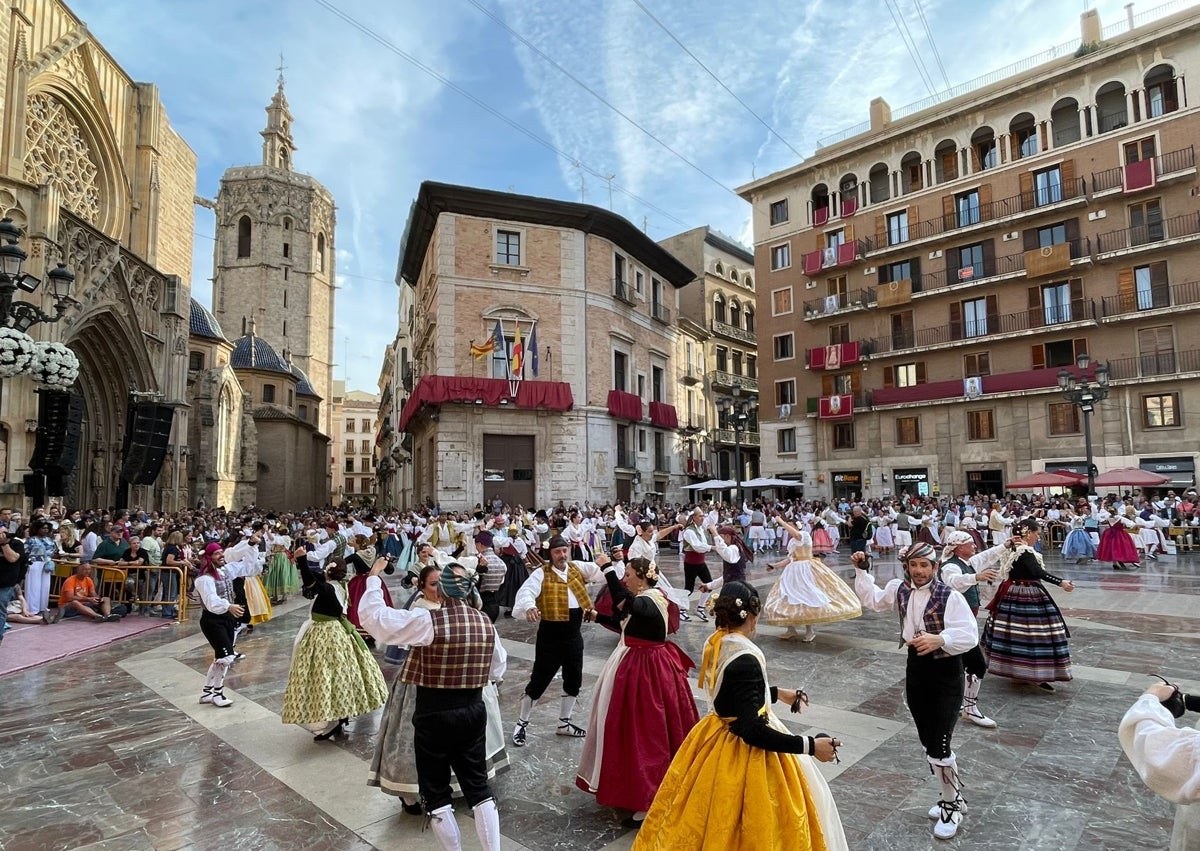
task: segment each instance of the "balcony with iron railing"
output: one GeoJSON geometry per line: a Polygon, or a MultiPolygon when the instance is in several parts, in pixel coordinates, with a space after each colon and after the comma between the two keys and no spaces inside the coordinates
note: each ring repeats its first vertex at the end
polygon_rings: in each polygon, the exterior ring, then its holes
{"type": "Polygon", "coordinates": [[[704,377],[704,369],[700,364],[690,363],[685,366],[680,375],[680,379],[684,384],[693,385],[700,383],[704,377]]]}
{"type": "Polygon", "coordinates": [[[636,297],[633,289],[629,282],[620,278],[614,278],[612,294],[615,298],[629,305],[636,305],[636,297]]]}
{"type": "Polygon", "coordinates": [[[616,466],[620,468],[636,469],[636,454],[632,449],[618,447],[616,454],[616,466]]]}
{"type": "Polygon", "coordinates": [[[756,393],[758,389],[758,379],[735,374],[720,370],[713,370],[708,373],[708,379],[711,386],[728,388],[739,387],[743,390],[756,393]]]}
{"type": "Polygon", "coordinates": [[[662,301],[652,301],[651,308],[651,317],[659,323],[669,325],[671,322],[671,311],[662,301]]]}
{"type": "Polygon", "coordinates": [[[1167,352],[1117,359],[1109,361],[1109,372],[1111,380],[1129,380],[1189,374],[1200,372],[1200,350],[1190,350],[1178,352],[1167,352]]]}
{"type": "MultiPolygon", "coordinates": [[[[864,411],[870,408],[872,403],[872,397],[870,392],[861,392],[852,395],[854,411],[864,411]]],[[[815,397],[806,397],[806,410],[807,414],[815,416],[819,415],[820,400],[822,397],[813,396],[815,397]]]]}
{"type": "Polygon", "coordinates": [[[699,414],[690,414],[686,420],[679,423],[679,430],[687,435],[696,435],[707,428],[707,423],[705,415],[701,413],[699,414]]]}
{"type": "Polygon", "coordinates": [[[1189,213],[1168,219],[1143,225],[1115,230],[1097,236],[1097,250],[1100,255],[1110,254],[1154,245],[1171,240],[1200,236],[1200,213],[1189,213]]]}
{"type": "Polygon", "coordinates": [[[720,320],[713,319],[711,323],[711,329],[714,334],[749,345],[757,345],[757,340],[754,333],[720,320]]]}
{"type": "MultiPolygon", "coordinates": [[[[1196,168],[1194,146],[1188,147],[1165,153],[1154,158],[1154,174],[1156,181],[1161,181],[1196,168]]],[[[1092,190],[1093,194],[1124,188],[1125,183],[1125,174],[1128,166],[1118,166],[1092,174],[1092,190]]]]}
{"type": "Polygon", "coordinates": [[[1045,212],[1079,201],[1086,201],[1086,187],[1082,177],[1036,189],[1003,199],[985,203],[960,206],[952,213],[909,224],[901,228],[891,229],[882,242],[870,236],[859,240],[860,250],[864,255],[882,253],[893,249],[900,250],[929,239],[968,231],[1045,212]]]}
{"type": "Polygon", "coordinates": [[[1200,306],[1200,281],[1191,281],[1173,285],[1165,284],[1154,284],[1147,288],[1137,288],[1133,291],[1114,296],[1107,296],[1102,299],[1102,317],[1109,319],[1132,316],[1141,312],[1176,307],[1193,307],[1200,306]]]}
{"type": "Polygon", "coordinates": [[[706,478],[710,477],[711,467],[709,461],[692,458],[685,460],[685,470],[687,475],[697,477],[706,478]]]}
{"type": "Polygon", "coordinates": [[[655,472],[666,473],[671,473],[671,463],[668,455],[655,453],[654,468],[655,472]]]}
{"type": "Polygon", "coordinates": [[[876,292],[874,288],[865,288],[852,291],[833,294],[804,301],[804,314],[806,319],[812,319],[835,314],[844,311],[850,311],[868,309],[876,304],[876,292]]]}
{"type": "Polygon", "coordinates": [[[866,341],[873,357],[898,354],[909,350],[943,346],[948,344],[973,342],[985,338],[1056,327],[1075,323],[1096,322],[1096,311],[1094,303],[1086,298],[1075,301],[1041,306],[1016,313],[991,316],[981,320],[956,322],[937,326],[906,330],[866,341]]]}
{"type": "Polygon", "coordinates": [[[735,445],[739,442],[742,447],[756,447],[760,446],[760,434],[756,431],[742,431],[736,434],[734,429],[716,429],[712,434],[713,443],[720,444],[735,445]]]}

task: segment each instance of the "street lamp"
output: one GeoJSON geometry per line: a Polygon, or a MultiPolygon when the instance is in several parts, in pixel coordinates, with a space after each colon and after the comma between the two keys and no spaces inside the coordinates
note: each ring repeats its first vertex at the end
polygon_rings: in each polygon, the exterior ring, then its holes
{"type": "Polygon", "coordinates": [[[18,243],[24,232],[8,217],[0,219],[0,325],[12,328],[24,333],[34,325],[45,322],[50,323],[59,321],[70,307],[78,303],[70,297],[75,276],[61,262],[47,274],[55,303],[55,315],[47,314],[35,305],[27,302],[14,302],[14,297],[18,290],[33,294],[42,283],[41,279],[22,272],[22,267],[28,255],[18,243]]]}
{"type": "Polygon", "coordinates": [[[1077,356],[1076,363],[1079,373],[1078,377],[1068,369],[1061,369],[1057,376],[1059,386],[1067,400],[1083,411],[1085,444],[1089,496],[1095,496],[1095,480],[1097,469],[1094,463],[1090,419],[1096,405],[1108,396],[1110,375],[1107,364],[1097,364],[1093,369],[1090,381],[1088,371],[1091,361],[1090,356],[1084,351],[1077,356]]]}
{"type": "Polygon", "coordinates": [[[718,401],[718,410],[725,418],[728,425],[734,433],[735,457],[734,493],[739,493],[743,474],[741,454],[741,434],[749,429],[749,421],[757,407],[757,398],[753,395],[741,398],[741,383],[733,383],[731,397],[724,397],[718,401]]]}

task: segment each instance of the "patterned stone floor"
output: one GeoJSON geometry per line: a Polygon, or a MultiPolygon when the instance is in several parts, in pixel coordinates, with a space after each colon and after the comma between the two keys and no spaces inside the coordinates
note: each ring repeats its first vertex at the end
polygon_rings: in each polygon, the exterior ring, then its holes
{"type": "MultiPolygon", "coordinates": [[[[292,640],[307,611],[303,599],[281,606],[275,619],[238,644],[248,656],[227,682],[236,705],[223,711],[195,703],[210,653],[193,620],[0,680],[0,847],[9,851],[57,849],[383,849],[437,848],[420,819],[402,814],[395,800],[364,784],[379,715],[357,720],[346,738],[323,744],[278,720],[292,640]]],[[[763,626],[759,636],[774,682],[805,687],[814,703],[793,730],[823,729],[844,739],[841,764],[825,767],[852,847],[858,851],[947,847],[982,849],[1155,849],[1167,847],[1173,808],[1146,791],[1120,752],[1115,736],[1117,721],[1154,673],[1200,688],[1200,556],[1162,559],[1135,573],[1114,573],[1105,565],[1063,565],[1051,560],[1051,568],[1079,581],[1073,595],[1053,589],[1071,624],[1076,679],[1050,694],[987,678],[980,703],[1000,724],[991,731],[960,725],[955,740],[971,806],[958,837],[948,844],[932,841],[925,812],[937,796],[903,700],[903,656],[897,648],[895,619],[875,614],[822,628],[812,645],[777,640],[780,630],[763,626]]],[[[634,836],[619,825],[625,814],[601,808],[572,784],[582,742],[553,737],[554,707],[536,708],[527,749],[510,751],[513,767],[496,782],[507,849],[626,849],[634,836]]],[[[510,668],[501,692],[506,723],[510,723],[530,669],[534,627],[504,619],[499,627],[510,653],[510,668]]],[[[587,626],[583,719],[596,676],[617,639],[610,632],[587,626]]],[[[695,622],[682,626],[679,643],[697,660],[709,626],[695,622]]],[[[461,816],[466,847],[477,847],[469,818],[461,816]]],[[[760,563],[751,576],[765,590],[771,580],[760,563]]],[[[845,555],[827,561],[850,576],[845,555]]],[[[894,574],[895,564],[878,565],[881,581],[894,574]]],[[[662,559],[678,574],[678,558],[662,559]]]]}

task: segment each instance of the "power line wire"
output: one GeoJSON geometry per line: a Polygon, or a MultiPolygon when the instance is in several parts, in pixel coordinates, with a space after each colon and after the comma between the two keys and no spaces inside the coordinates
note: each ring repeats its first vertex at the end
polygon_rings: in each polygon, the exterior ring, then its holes
{"type": "MultiPolygon", "coordinates": [[[[510,118],[477,96],[455,83],[444,75],[419,60],[368,26],[362,23],[327,0],[313,0],[319,5],[389,51],[396,55],[528,138],[551,151],[564,160],[601,180],[607,180],[607,172],[592,167],[566,152],[550,141],[510,118]]],[[[687,223],[631,191],[613,183],[611,188],[658,214],[686,228],[687,223]]]]}
{"type": "Polygon", "coordinates": [[[930,77],[915,47],[915,43],[911,42],[911,35],[908,31],[898,10],[893,8],[892,0],[884,0],[897,31],[916,68],[930,96],[936,93],[930,77]]]}
{"type": "Polygon", "coordinates": [[[923,26],[928,41],[933,53],[937,65],[948,90],[952,85],[945,68],[922,5],[921,0],[913,0],[918,13],[919,18],[923,26]]]}
{"type": "Polygon", "coordinates": [[[660,20],[639,0],[632,0],[647,17],[648,17],[688,56],[726,92],[732,97],[770,133],[781,142],[798,157],[803,159],[803,154],[781,135],[764,119],[728,86],[703,62],[660,20]]]}
{"type": "MultiPolygon", "coordinates": [[[[631,125],[643,133],[681,161],[719,187],[739,198],[735,190],[725,184],[685,156],[616,106],[543,51],[522,35],[509,26],[506,22],[476,0],[466,0],[472,5],[532,51],[537,56],[566,76],[631,125]]],[[[610,180],[610,175],[602,175],[603,179],[610,180]]]]}

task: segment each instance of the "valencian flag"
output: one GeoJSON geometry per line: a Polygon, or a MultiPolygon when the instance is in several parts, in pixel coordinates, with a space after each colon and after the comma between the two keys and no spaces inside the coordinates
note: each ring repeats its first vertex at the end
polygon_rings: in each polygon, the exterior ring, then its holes
{"type": "Polygon", "coordinates": [[[509,374],[511,378],[523,378],[524,352],[521,340],[519,324],[518,322],[516,329],[512,350],[509,374]]]}
{"type": "Polygon", "coordinates": [[[539,371],[539,352],[536,334],[536,324],[532,327],[526,348],[528,352],[533,376],[537,379],[539,371]]]}
{"type": "Polygon", "coordinates": [[[471,344],[470,351],[471,356],[478,360],[495,352],[498,346],[502,346],[504,341],[501,322],[497,320],[492,336],[479,345],[471,344]]]}

